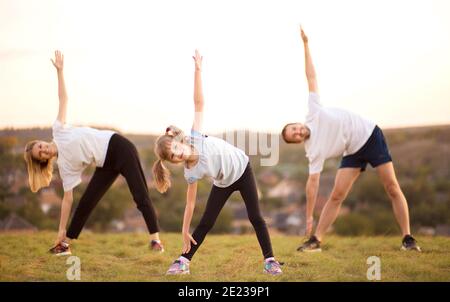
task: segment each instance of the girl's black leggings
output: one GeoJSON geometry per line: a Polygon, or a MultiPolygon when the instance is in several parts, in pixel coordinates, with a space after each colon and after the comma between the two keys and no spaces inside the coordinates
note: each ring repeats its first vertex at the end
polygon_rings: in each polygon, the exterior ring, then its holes
{"type": "Polygon", "coordinates": [[[230,187],[222,188],[213,185],[212,189],[208,198],[206,208],[199,224],[192,235],[192,236],[197,243],[197,245],[191,244],[191,250],[186,254],[182,254],[182,256],[190,260],[191,260],[193,256],[203,241],[206,235],[213,226],[220,212],[230,195],[235,191],[239,191],[245,203],[249,219],[256,233],[264,258],[273,257],[273,253],[270,239],[267,227],[260,210],[259,205],[256,185],[251,166],[248,164],[242,176],[234,183],[230,187]]]}
{"type": "Polygon", "coordinates": [[[159,227],[155,210],[151,202],[145,178],[136,147],[126,138],[118,134],[113,134],[109,142],[107,153],[103,167],[97,167],[87,187],[80,200],[67,231],[66,236],[72,239],[77,239],[90,214],[102,197],[120,174],[124,176],[126,180],[137,207],[142,213],[148,229],[151,234],[159,232],[159,227]]]}

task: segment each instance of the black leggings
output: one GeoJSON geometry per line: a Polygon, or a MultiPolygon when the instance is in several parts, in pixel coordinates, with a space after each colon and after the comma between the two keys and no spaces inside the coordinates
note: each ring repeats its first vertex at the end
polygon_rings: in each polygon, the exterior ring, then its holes
{"type": "Polygon", "coordinates": [[[235,191],[239,191],[245,203],[249,219],[255,230],[264,258],[273,257],[273,253],[270,238],[266,224],[260,212],[256,185],[250,164],[248,164],[242,176],[230,186],[225,188],[221,188],[214,185],[213,186],[208,199],[205,211],[199,224],[192,235],[192,236],[197,243],[197,245],[191,244],[191,250],[186,254],[182,254],[182,256],[190,260],[191,260],[193,256],[203,241],[206,235],[213,226],[220,212],[230,195],[235,191]]]}
{"type": "Polygon", "coordinates": [[[109,142],[107,153],[103,167],[97,167],[86,189],[81,198],[66,234],[68,238],[77,239],[90,214],[99,201],[120,174],[124,176],[127,182],[132,195],[137,207],[142,213],[148,229],[151,234],[159,232],[159,227],[155,210],[149,197],[148,189],[136,147],[126,138],[118,134],[113,134],[109,142]]]}

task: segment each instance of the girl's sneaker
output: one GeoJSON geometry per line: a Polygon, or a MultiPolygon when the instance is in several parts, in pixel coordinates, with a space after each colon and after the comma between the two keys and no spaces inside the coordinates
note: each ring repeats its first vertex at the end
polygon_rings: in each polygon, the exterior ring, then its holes
{"type": "Polygon", "coordinates": [[[65,242],[60,242],[59,244],[53,247],[48,251],[56,256],[62,256],[71,255],[71,252],[69,244],[65,242]]]}
{"type": "Polygon", "coordinates": [[[160,240],[151,240],[150,245],[150,249],[153,251],[161,253],[164,252],[164,247],[161,242],[160,240]]]}
{"type": "Polygon", "coordinates": [[[180,258],[173,262],[166,273],[166,275],[177,275],[190,274],[189,266],[189,262],[180,258]]]}
{"type": "Polygon", "coordinates": [[[270,259],[266,259],[264,262],[264,268],[263,272],[272,275],[277,275],[282,274],[281,265],[280,263],[272,258],[270,259]]]}

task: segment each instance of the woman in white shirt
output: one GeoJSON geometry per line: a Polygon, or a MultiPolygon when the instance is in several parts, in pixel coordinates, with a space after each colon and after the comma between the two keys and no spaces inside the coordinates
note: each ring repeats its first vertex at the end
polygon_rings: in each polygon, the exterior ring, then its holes
{"type": "Polygon", "coordinates": [[[203,97],[201,77],[202,58],[196,50],[194,58],[195,63],[194,92],[195,116],[190,137],[185,137],[181,130],[173,126],[168,127],[165,134],[158,139],[155,145],[155,152],[159,159],[154,165],[153,171],[157,189],[161,192],[165,192],[170,186],[170,172],[163,164],[164,160],[174,163],[184,163],[184,176],[188,183],[187,198],[182,230],[183,238],[183,244],[182,255],[174,261],[166,274],[189,274],[189,262],[211,228],[228,198],[235,191],[240,191],[245,203],[250,221],[255,229],[264,258],[264,272],[274,275],[281,274],[280,264],[274,259],[268,230],[260,211],[256,185],[248,156],[241,150],[221,139],[200,134],[203,114],[203,97]],[[208,199],[205,211],[199,224],[191,236],[189,231],[196,200],[197,181],[205,176],[209,176],[215,181],[208,199]]]}
{"type": "Polygon", "coordinates": [[[137,150],[133,144],[126,138],[112,131],[106,130],[99,130],[87,127],[74,127],[66,124],[67,93],[66,92],[63,71],[63,56],[60,51],[55,51],[55,60],[51,60],[57,71],[58,81],[59,109],[57,119],[53,125],[53,142],[33,140],[26,145],[24,157],[27,164],[30,188],[34,192],[50,184],[53,172],[53,163],[56,162],[63,185],[64,195],[62,202],[59,230],[55,245],[49,252],[58,255],[70,255],[69,239],[76,239],[93,209],[118,176],[120,174],[124,176],[138,208],[142,213],[151,236],[150,247],[154,250],[163,252],[163,247],[159,239],[159,227],[155,211],[149,197],[147,185],[137,150]],[[73,188],[80,184],[83,170],[93,162],[96,166],[96,170],[80,200],[69,227],[66,232],[66,228],[73,201],[73,188]]]}

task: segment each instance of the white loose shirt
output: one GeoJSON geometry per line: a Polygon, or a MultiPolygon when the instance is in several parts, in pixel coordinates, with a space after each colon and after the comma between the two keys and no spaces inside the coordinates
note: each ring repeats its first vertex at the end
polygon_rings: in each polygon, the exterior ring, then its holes
{"type": "Polygon", "coordinates": [[[57,146],[58,152],[57,164],[63,184],[63,188],[65,192],[69,191],[81,183],[81,179],[82,171],[88,166],[93,163],[98,167],[102,167],[104,163],[110,139],[114,132],[109,130],[99,130],[88,127],[74,127],[66,124],[62,124],[58,119],[53,123],[53,140],[57,146]]]}
{"type": "Polygon", "coordinates": [[[375,123],[349,111],[337,108],[333,108],[323,107],[320,102],[320,96],[312,91],[309,95],[308,108],[305,124],[310,130],[310,137],[305,142],[305,147],[306,155],[309,161],[309,174],[314,174],[322,171],[325,160],[329,158],[354,154],[364,145],[371,135],[376,125],[375,123]]]}
{"type": "Polygon", "coordinates": [[[218,187],[228,187],[238,180],[243,174],[247,166],[249,159],[245,152],[223,140],[218,138],[209,136],[207,137],[196,131],[192,130],[191,132],[190,141],[199,153],[199,159],[196,165],[190,168],[184,168],[184,176],[188,183],[192,183],[206,176],[213,178],[214,184],[218,187]]]}

